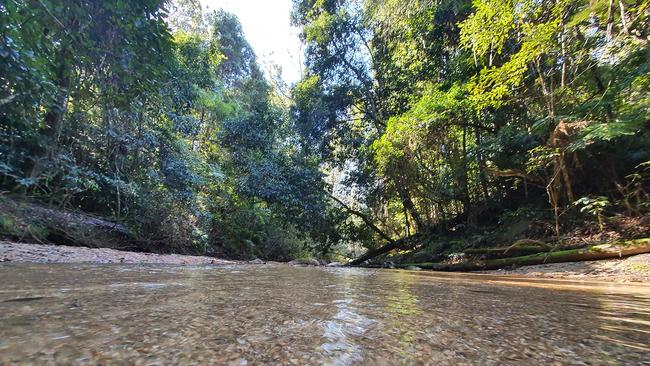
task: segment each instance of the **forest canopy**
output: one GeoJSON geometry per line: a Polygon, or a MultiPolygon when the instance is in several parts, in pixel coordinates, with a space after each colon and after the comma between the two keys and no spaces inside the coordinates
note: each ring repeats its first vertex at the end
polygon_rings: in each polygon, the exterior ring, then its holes
{"type": "MultiPolygon", "coordinates": [[[[641,0],[293,0],[292,23],[300,28],[305,50],[305,73],[288,93],[264,74],[236,16],[221,10],[206,14],[198,1],[126,0],[7,0],[0,4],[0,186],[5,196],[100,216],[125,225],[136,237],[140,250],[210,254],[238,258],[289,259],[312,256],[351,260],[363,247],[377,252],[426,246],[442,253],[450,244],[449,236],[462,235],[467,246],[495,238],[487,235],[514,216],[535,222],[538,236],[560,238],[575,226],[594,219],[604,231],[603,217],[648,215],[650,162],[650,92],[649,3],[641,0]]],[[[2,215],[3,235],[14,234],[2,215]]]]}

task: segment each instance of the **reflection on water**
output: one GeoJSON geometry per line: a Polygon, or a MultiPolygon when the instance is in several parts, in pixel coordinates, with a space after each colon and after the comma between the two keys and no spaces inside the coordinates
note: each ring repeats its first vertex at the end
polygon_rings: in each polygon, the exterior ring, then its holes
{"type": "Polygon", "coordinates": [[[411,327],[408,323],[403,321],[404,317],[415,318],[419,317],[422,313],[418,305],[418,299],[411,290],[411,288],[416,278],[405,271],[399,271],[394,274],[394,283],[385,301],[385,310],[388,314],[387,320],[388,324],[388,328],[394,335],[397,341],[394,345],[394,352],[405,358],[409,358],[412,351],[412,346],[415,339],[415,328],[411,327]]]}
{"type": "Polygon", "coordinates": [[[650,359],[650,286],[628,285],[595,285],[587,283],[468,275],[425,274],[418,272],[350,269],[300,268],[278,265],[252,266],[198,267],[112,265],[1,265],[0,270],[0,364],[22,363],[77,364],[329,364],[336,365],[359,364],[450,364],[643,364],[650,359]]]}

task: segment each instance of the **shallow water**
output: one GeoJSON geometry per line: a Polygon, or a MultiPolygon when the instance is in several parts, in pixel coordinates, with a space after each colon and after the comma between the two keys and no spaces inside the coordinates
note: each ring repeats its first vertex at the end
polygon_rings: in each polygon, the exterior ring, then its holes
{"type": "Polygon", "coordinates": [[[472,364],[515,364],[538,365],[561,364],[650,364],[650,286],[540,280],[511,277],[436,274],[419,272],[332,268],[305,268],[280,265],[238,265],[218,267],[141,266],[131,265],[10,264],[0,266],[0,364],[22,363],[75,364],[332,364],[419,364],[443,365],[472,364]]]}

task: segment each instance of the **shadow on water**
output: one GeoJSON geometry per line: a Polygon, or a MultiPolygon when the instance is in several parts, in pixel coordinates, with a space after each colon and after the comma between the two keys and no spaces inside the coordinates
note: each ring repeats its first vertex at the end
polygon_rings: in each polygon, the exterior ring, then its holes
{"type": "Polygon", "coordinates": [[[197,267],[110,265],[2,265],[0,271],[0,364],[16,362],[29,363],[91,364],[116,362],[157,364],[329,364],[333,365],[364,364],[642,364],[649,359],[648,342],[650,335],[650,286],[543,280],[509,277],[351,269],[299,268],[281,265],[235,265],[223,267],[197,267]]]}

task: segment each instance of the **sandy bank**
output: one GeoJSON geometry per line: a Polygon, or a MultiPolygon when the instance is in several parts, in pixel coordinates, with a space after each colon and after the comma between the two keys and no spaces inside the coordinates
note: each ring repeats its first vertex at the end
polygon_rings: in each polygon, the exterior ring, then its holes
{"type": "Polygon", "coordinates": [[[650,283],[650,254],[642,254],[619,259],[578,262],[556,263],[540,265],[525,266],[513,269],[506,269],[486,271],[479,272],[497,275],[522,275],[534,277],[551,278],[562,278],[576,280],[584,279],[601,280],[616,282],[645,282],[650,283]]]}
{"type": "Polygon", "coordinates": [[[229,264],[236,262],[210,257],[173,254],[158,254],[133,252],[102,248],[92,248],[52,245],[17,243],[0,241],[0,262],[24,262],[47,263],[122,263],[145,264],[184,264],[188,265],[211,264],[229,264]]]}

